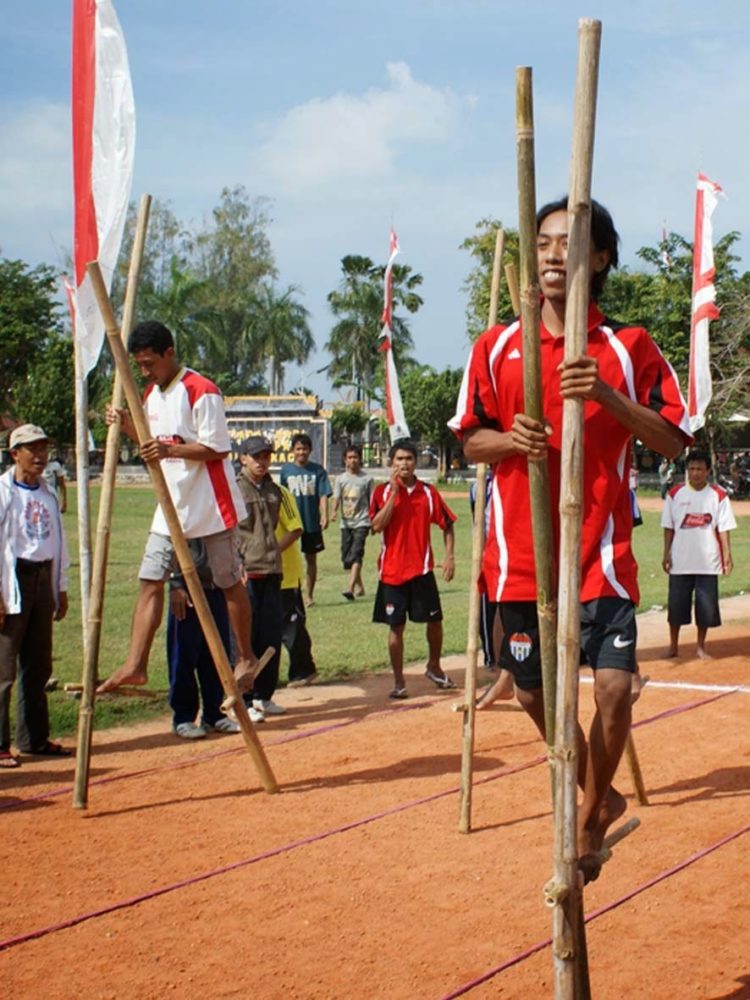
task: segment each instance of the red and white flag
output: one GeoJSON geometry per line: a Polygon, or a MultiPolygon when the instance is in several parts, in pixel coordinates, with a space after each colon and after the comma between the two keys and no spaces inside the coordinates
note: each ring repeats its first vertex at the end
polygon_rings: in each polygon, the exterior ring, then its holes
{"type": "Polygon", "coordinates": [[[381,319],[382,326],[380,350],[385,353],[385,401],[386,417],[391,443],[410,436],[404,413],[392,347],[392,271],[395,258],[399,252],[398,237],[392,228],[390,234],[389,257],[384,276],[384,307],[381,319]]]}
{"type": "Polygon", "coordinates": [[[703,174],[699,174],[697,184],[695,218],[690,349],[688,392],[688,412],[691,431],[695,432],[704,425],[706,411],[712,396],[709,341],[709,322],[719,317],[719,311],[715,304],[713,237],[712,217],[719,195],[723,195],[722,188],[703,174]]]}
{"type": "Polygon", "coordinates": [[[80,352],[82,373],[86,374],[95,366],[101,350],[104,328],[90,281],[85,270],[89,262],[98,260],[106,286],[110,288],[123,234],[132,180],[135,138],[135,110],[126,48],[123,35],[111,0],[73,0],[72,110],[74,194],[74,275],[76,306],[76,336],[80,352]]]}

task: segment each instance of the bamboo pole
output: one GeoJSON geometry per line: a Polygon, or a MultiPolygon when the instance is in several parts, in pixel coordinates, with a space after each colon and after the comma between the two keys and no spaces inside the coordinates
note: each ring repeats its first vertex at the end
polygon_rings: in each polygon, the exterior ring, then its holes
{"type": "Polygon", "coordinates": [[[84,655],[88,645],[88,617],[90,590],[91,568],[90,498],[89,487],[89,459],[88,440],[89,436],[88,415],[88,394],[87,375],[83,372],[79,340],[74,329],[73,333],[74,355],[74,397],[76,440],[76,486],[81,616],[82,640],[84,655]]]}
{"type": "MultiPolygon", "coordinates": [[[[265,790],[270,793],[278,792],[279,788],[248,714],[246,706],[238,688],[214,619],[202,588],[188,545],[186,541],[159,462],[147,463],[153,486],[166,520],[172,542],[185,583],[227,697],[223,707],[234,711],[241,728],[244,740],[265,790]]],[[[87,267],[104,321],[107,337],[122,383],[129,410],[140,444],[150,438],[150,432],[126,351],[122,341],[98,264],[94,262],[87,267]]]]}
{"type": "MultiPolygon", "coordinates": [[[[555,796],[554,879],[563,892],[553,911],[553,950],[555,993],[557,1000],[576,1000],[590,996],[582,915],[583,900],[577,861],[577,781],[578,759],[577,731],[580,628],[581,543],[583,464],[583,400],[566,398],[563,407],[560,510],[561,530],[559,579],[558,676],[555,736],[555,796]]],[[[587,322],[590,293],[590,253],[591,185],[601,22],[583,17],[578,24],[578,54],[569,210],[564,358],[568,360],[585,354],[587,345],[587,322]]]]}
{"type": "MultiPolygon", "coordinates": [[[[96,542],[92,571],[90,599],[88,605],[88,641],[84,649],[81,698],[79,710],[77,747],[73,802],[75,808],[86,808],[87,804],[95,697],[107,570],[116,475],[120,443],[120,420],[108,428],[97,525],[96,542]]],[[[137,289],[143,257],[151,200],[151,196],[146,194],[141,198],[130,262],[120,335],[126,340],[132,326],[137,296],[137,289]]],[[[118,409],[123,406],[123,393],[121,375],[116,369],[113,388],[112,406],[118,409]]]]}
{"type": "MultiPolygon", "coordinates": [[[[532,69],[520,66],[516,71],[516,131],[519,215],[520,301],[523,341],[524,410],[526,415],[540,422],[544,420],[540,343],[540,291],[538,274],[532,69]]],[[[554,745],[556,665],[556,580],[548,463],[545,459],[528,463],[528,471],[536,577],[537,603],[542,671],[546,738],[550,755],[554,745]]]]}
{"type": "MultiPolygon", "coordinates": [[[[472,556],[467,641],[467,663],[464,688],[465,701],[462,730],[462,753],[459,810],[459,832],[471,833],[472,785],[476,702],[476,681],[479,638],[479,622],[481,606],[481,597],[478,587],[485,541],[485,521],[487,464],[478,461],[476,468],[476,492],[472,538],[472,556]]],[[[504,248],[504,230],[499,226],[496,236],[491,282],[488,328],[495,326],[497,321],[502,256],[504,248]]]]}
{"type": "Polygon", "coordinates": [[[513,261],[510,261],[505,264],[505,269],[506,282],[511,300],[513,310],[516,316],[520,315],[521,311],[521,303],[518,278],[516,268],[513,261]]]}
{"type": "Polygon", "coordinates": [[[644,806],[648,806],[649,802],[641,769],[633,737],[629,731],[626,743],[625,752],[627,762],[636,799],[639,805],[644,806]]]}

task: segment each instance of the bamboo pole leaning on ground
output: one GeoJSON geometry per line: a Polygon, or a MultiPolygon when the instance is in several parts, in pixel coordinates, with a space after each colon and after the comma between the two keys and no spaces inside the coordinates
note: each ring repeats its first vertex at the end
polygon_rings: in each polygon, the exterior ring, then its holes
{"type": "MultiPolygon", "coordinates": [[[[526,415],[540,422],[544,420],[540,343],[540,291],[538,274],[532,69],[520,66],[516,71],[516,131],[519,220],[520,295],[523,341],[524,410],[526,415]]],[[[548,464],[546,459],[528,462],[528,469],[536,581],[538,616],[543,687],[546,739],[551,761],[551,752],[554,746],[556,681],[556,630],[557,624],[556,579],[548,464]]]]}
{"type": "MultiPolygon", "coordinates": [[[[578,867],[577,826],[577,780],[578,758],[577,732],[580,637],[581,537],[583,498],[583,400],[566,398],[563,405],[560,508],[561,533],[559,577],[558,674],[555,738],[555,783],[554,880],[560,892],[553,913],[553,957],[556,1000],[580,1000],[590,995],[585,948],[582,889],[578,867]]],[[[568,361],[586,353],[590,278],[591,187],[601,22],[583,17],[578,24],[578,52],[569,210],[564,358],[568,361]]]]}
{"type": "MultiPolygon", "coordinates": [[[[279,788],[250,719],[243,699],[239,692],[229,661],[199,579],[159,462],[148,463],[152,484],[165,517],[176,556],[192,602],[227,697],[225,703],[235,711],[246,744],[265,790],[270,793],[277,792],[279,788]]],[[[120,374],[128,406],[140,443],[150,438],[150,432],[126,351],[122,341],[98,264],[94,262],[86,268],[91,278],[116,366],[120,374]]]]}
{"type": "MultiPolygon", "coordinates": [[[[88,789],[94,708],[110,538],[115,485],[120,443],[120,420],[109,426],[106,444],[93,564],[88,612],[87,642],[84,649],[81,702],[79,707],[78,732],[73,803],[75,808],[86,808],[88,803],[88,789]]],[[[139,207],[129,269],[120,335],[126,340],[132,326],[137,296],[137,289],[143,257],[151,202],[151,195],[142,195],[139,207]]],[[[119,409],[123,404],[123,392],[120,374],[116,371],[113,385],[112,406],[119,409]]]]}
{"type": "MultiPolygon", "coordinates": [[[[471,817],[474,741],[476,704],[476,682],[479,641],[479,625],[481,606],[481,597],[478,587],[485,541],[485,521],[487,464],[478,461],[476,468],[476,492],[472,538],[472,556],[470,586],[467,643],[467,662],[464,687],[464,709],[462,729],[462,754],[459,808],[459,832],[466,833],[471,832],[471,817]]],[[[502,256],[504,248],[504,230],[499,226],[496,236],[491,282],[488,329],[496,325],[498,308],[502,256]]]]}

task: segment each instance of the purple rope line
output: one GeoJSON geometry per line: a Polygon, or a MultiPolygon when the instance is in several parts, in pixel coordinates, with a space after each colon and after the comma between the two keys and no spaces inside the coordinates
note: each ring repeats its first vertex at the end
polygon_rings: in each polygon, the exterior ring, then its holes
{"type": "MultiPolygon", "coordinates": [[[[341,826],[274,848],[262,853],[131,898],[113,903],[101,908],[71,917],[64,921],[0,941],[0,951],[40,938],[54,932],[72,927],[84,922],[140,903],[203,881],[329,838],[412,808],[429,803],[459,792],[461,787],[455,787],[387,809],[367,818],[352,821],[341,826]]],[[[501,770],[473,782],[478,786],[537,766],[548,759],[546,754],[501,770]]],[[[642,721],[641,725],[707,704],[734,692],[730,691],[669,710],[642,721]]],[[[338,728],[371,718],[367,716],[362,719],[333,724],[315,732],[338,728]]],[[[485,975],[491,978],[507,967],[507,963],[485,975]]],[[[163,769],[154,768],[141,772],[131,772],[131,776],[163,769]]],[[[528,954],[547,946],[547,942],[542,942],[528,954]]],[[[510,961],[511,965],[529,956],[524,955],[510,961]]],[[[187,765],[183,763],[176,765],[168,765],[164,770],[187,765]]],[[[216,756],[240,751],[221,751],[216,756]]],[[[426,706],[404,706],[402,710],[426,706]]],[[[289,742],[289,737],[282,737],[279,742],[289,742]]],[[[107,782],[116,778],[100,779],[107,782]]],[[[480,979],[477,984],[486,980],[480,979]]]]}
{"type": "MultiPolygon", "coordinates": [[[[601,916],[617,908],[635,897],[678,873],[731,842],[750,832],[750,823],[744,827],[726,836],[715,843],[698,851],[670,868],[663,871],[646,882],[611,902],[603,905],[585,916],[585,923],[589,923],[601,916]]],[[[548,937],[512,957],[501,964],[470,981],[444,996],[441,1000],[452,1000],[464,995],[478,986],[483,984],[509,968],[518,964],[551,945],[552,938],[548,937]]]]}

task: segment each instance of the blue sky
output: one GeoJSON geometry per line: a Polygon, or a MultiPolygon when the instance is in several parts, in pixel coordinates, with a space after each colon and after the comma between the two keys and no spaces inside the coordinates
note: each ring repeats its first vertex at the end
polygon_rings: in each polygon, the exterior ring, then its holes
{"type": "MultiPolygon", "coordinates": [[[[750,204],[747,182],[750,6],[742,1],[682,2],[514,3],[492,0],[383,0],[379,3],[289,0],[115,0],[129,49],[138,132],[133,198],[145,192],[170,202],[179,218],[198,221],[210,212],[223,185],[244,184],[251,194],[271,198],[271,239],[283,283],[300,286],[320,349],[332,324],[325,297],[337,283],[341,256],[360,252],[384,263],[391,222],[399,233],[403,261],[424,275],[424,308],[411,320],[417,359],[438,367],[463,365],[467,351],[462,286],[471,262],[457,246],[488,214],[516,224],[514,73],[516,65],[533,66],[538,202],[563,194],[568,182],[578,16],[599,17],[603,27],[593,193],[611,209],[621,235],[623,262],[632,265],[637,248],[658,239],[663,224],[691,238],[695,176],[699,168],[723,185],[730,199],[716,209],[715,232],[741,231],[744,266],[750,266],[750,204]]],[[[72,191],[69,131],[70,5],[66,0],[29,0],[5,10],[0,27],[0,250],[4,256],[59,264],[71,246],[72,191]]],[[[332,400],[322,377],[304,379],[332,400]]],[[[309,370],[327,363],[322,351],[309,363],[309,370]]]]}

